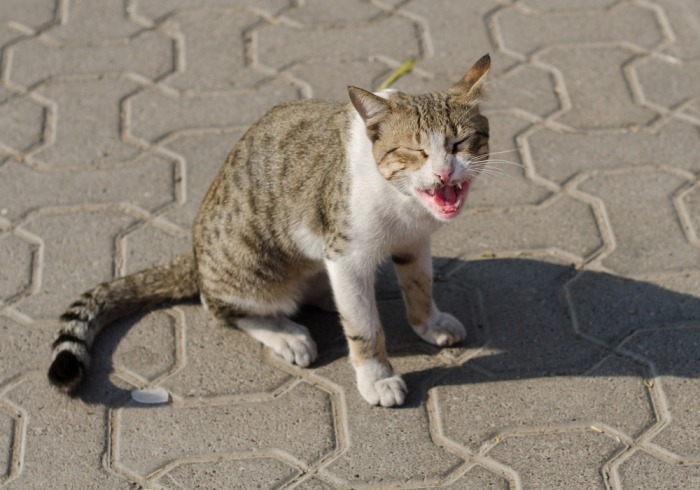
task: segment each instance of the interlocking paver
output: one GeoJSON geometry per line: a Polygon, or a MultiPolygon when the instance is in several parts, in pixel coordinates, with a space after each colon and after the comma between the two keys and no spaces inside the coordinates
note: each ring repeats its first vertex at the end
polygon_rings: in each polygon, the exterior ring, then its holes
{"type": "Polygon", "coordinates": [[[183,60],[184,70],[168,78],[167,84],[183,91],[201,92],[227,90],[252,86],[261,81],[267,75],[250,68],[247,61],[248,51],[245,32],[262,20],[254,13],[239,9],[217,10],[212,9],[182,13],[169,18],[167,24],[173,24],[186,41],[180,53],[183,60]]]}
{"type": "Polygon", "coordinates": [[[194,463],[184,463],[177,466],[155,481],[167,487],[182,488],[215,488],[238,489],[243,490],[247,488],[271,488],[280,487],[300,473],[300,471],[281,462],[270,458],[253,458],[218,461],[201,461],[194,463]]]}
{"type": "Polygon", "coordinates": [[[38,29],[49,25],[55,18],[57,11],[57,0],[4,0],[0,6],[0,18],[5,22],[15,22],[34,29],[38,29]]]}
{"type": "Polygon", "coordinates": [[[16,96],[9,99],[0,105],[0,125],[4,128],[0,137],[0,147],[4,147],[6,151],[19,153],[29,149],[41,143],[43,136],[43,123],[46,109],[40,104],[26,96],[16,96]]]}
{"type": "Polygon", "coordinates": [[[36,259],[36,246],[14,235],[8,233],[0,234],[0,300],[7,303],[22,293],[28,291],[31,286],[33,277],[33,263],[36,259]]]}
{"type": "Polygon", "coordinates": [[[523,488],[543,489],[558,488],[562,486],[605,489],[608,485],[600,467],[616,452],[622,450],[624,446],[614,439],[591,430],[566,433],[537,435],[526,437],[507,437],[490,452],[490,456],[512,466],[518,472],[523,488]]]}
{"type": "Polygon", "coordinates": [[[159,78],[173,70],[172,40],[156,32],[147,31],[124,43],[99,46],[65,46],[57,45],[35,38],[28,38],[13,45],[8,50],[11,61],[8,67],[9,79],[14,84],[25,87],[33,86],[44,80],[87,75],[100,75],[110,73],[133,72],[150,79],[159,78]]]}
{"type": "Polygon", "coordinates": [[[579,189],[603,200],[615,238],[617,246],[603,261],[604,266],[622,274],[676,272],[697,268],[700,250],[687,242],[672,199],[675,193],[687,183],[686,179],[672,174],[658,171],[640,172],[598,174],[579,185],[579,189]]]}
{"type": "Polygon", "coordinates": [[[623,488],[646,488],[650,487],[663,488],[676,481],[691,488],[700,485],[700,466],[685,466],[664,462],[642,451],[636,451],[633,456],[623,463],[619,469],[620,479],[623,488]]]}
{"type": "Polygon", "coordinates": [[[388,17],[373,23],[342,25],[332,31],[320,28],[301,29],[282,25],[264,25],[253,31],[256,38],[257,56],[262,64],[271,68],[280,69],[301,61],[344,60],[361,60],[373,56],[385,56],[395,60],[401,60],[411,57],[417,57],[420,53],[420,44],[416,36],[416,26],[409,20],[397,17],[388,17]],[[308,51],[308,46],[315,46],[313,51],[308,51]]]}
{"type": "Polygon", "coordinates": [[[118,162],[135,157],[141,150],[137,147],[124,143],[121,137],[121,99],[138,89],[139,85],[129,80],[104,78],[104,79],[53,83],[42,87],[39,93],[54,103],[50,123],[54,133],[52,141],[32,155],[32,159],[54,168],[82,166],[86,167],[107,162],[118,162]]]}
{"type": "Polygon", "coordinates": [[[450,229],[441,229],[436,235],[433,253],[439,256],[480,256],[485,253],[504,252],[519,250],[536,252],[555,248],[580,257],[584,257],[596,251],[602,244],[593,212],[589,205],[568,197],[562,197],[547,202],[540,206],[526,206],[482,211],[477,210],[467,219],[454,223],[450,229]],[[473,237],[466,241],[463,237],[473,237]]]}
{"type": "Polygon", "coordinates": [[[621,169],[635,167],[670,166],[700,173],[700,162],[691,155],[700,150],[699,130],[691,125],[676,120],[672,120],[653,132],[647,129],[635,132],[615,131],[586,133],[582,132],[563,133],[544,128],[540,128],[527,136],[528,148],[537,174],[554,182],[563,183],[577,174],[597,170],[621,169]]]}
{"type": "Polygon", "coordinates": [[[117,440],[118,453],[113,456],[119,465],[144,477],[176,459],[196,456],[213,457],[211,456],[275,449],[282,451],[303,464],[311,465],[334,449],[334,432],[330,400],[327,394],[302,382],[282,395],[264,402],[200,404],[192,407],[182,406],[161,406],[153,408],[138,406],[129,406],[119,409],[118,422],[114,435],[117,440]],[[229,432],[235,427],[235,436],[229,432]]]}
{"type": "Polygon", "coordinates": [[[566,90],[573,106],[556,120],[578,129],[599,129],[640,127],[652,121],[657,116],[654,112],[636,104],[621,68],[635,57],[636,53],[630,49],[616,46],[595,47],[569,46],[565,47],[554,47],[539,55],[538,59],[557,68],[566,80],[566,90]]]}
{"type": "Polygon", "coordinates": [[[42,268],[42,280],[41,285],[35,294],[18,302],[17,309],[35,319],[42,318],[53,319],[62,313],[63,309],[75,299],[76,295],[100,282],[113,277],[113,253],[116,236],[134,222],[135,218],[115,209],[99,209],[85,210],[70,208],[44,211],[27,221],[23,226],[29,231],[34,233],[43,239],[42,262],[32,265],[42,268]],[[72,233],[66,235],[66,229],[73,229],[72,233]],[[75,226],[78,221],[82,226],[75,226]]]}
{"type": "Polygon", "coordinates": [[[1,429],[0,434],[0,461],[2,461],[2,465],[0,468],[0,484],[5,482],[10,477],[12,469],[11,466],[12,455],[13,435],[15,431],[15,419],[11,416],[2,410],[2,406],[0,403],[0,425],[1,429]]]}
{"type": "Polygon", "coordinates": [[[700,452],[697,446],[696,430],[700,422],[700,402],[695,395],[700,385],[697,369],[697,349],[700,344],[700,324],[688,327],[662,328],[640,332],[624,344],[624,350],[632,352],[651,362],[661,376],[658,380],[661,384],[667,400],[670,422],[652,441],[677,455],[684,460],[689,460],[700,463],[700,452]],[[691,347],[690,351],[686,350],[687,345],[691,347]]]}
{"type": "MultiPolygon", "coordinates": [[[[400,372],[408,371],[404,366],[410,366],[410,371],[405,378],[412,388],[406,407],[398,411],[379,410],[368,405],[358,393],[346,392],[346,422],[352,438],[352,444],[345,453],[325,466],[322,474],[342,485],[352,488],[366,484],[387,485],[402,483],[419,484],[429,484],[439,482],[462,464],[461,458],[435,445],[431,440],[429,415],[425,405],[417,402],[425,396],[426,386],[435,375],[433,371],[440,368],[441,364],[426,356],[411,356],[408,360],[396,354],[391,363],[400,372]],[[401,450],[410,445],[410,451],[401,450]]],[[[354,371],[344,357],[316,370],[317,374],[344,387],[354,379],[354,371]]]]}
{"type": "Polygon", "coordinates": [[[251,96],[254,92],[244,90],[176,96],[154,89],[146,89],[129,98],[125,104],[130,116],[129,130],[131,135],[137,138],[153,142],[176,131],[205,128],[224,128],[251,124],[271,106],[275,104],[296,99],[296,89],[289,84],[279,81],[273,81],[264,85],[265,97],[263,101],[251,96]]]}
{"type": "Polygon", "coordinates": [[[638,369],[631,362],[613,358],[589,376],[555,377],[505,381],[490,383],[488,378],[466,370],[452,372],[440,381],[435,393],[440,403],[445,437],[475,452],[488,447],[510,434],[525,437],[531,434],[562,431],[567,428],[584,428],[604,424],[632,437],[637,436],[655,422],[654,415],[644,383],[638,369]],[[620,397],[625,400],[624,406],[618,406],[616,402],[620,397]],[[468,413],[468,424],[464,419],[468,413]]]}
{"type": "Polygon", "coordinates": [[[474,2],[411,0],[3,0],[0,4],[0,382],[0,483],[3,488],[164,488],[402,489],[415,488],[693,488],[699,486],[697,344],[700,339],[700,176],[699,8],[695,0],[493,0],[474,2]],[[490,118],[492,163],[475,184],[465,216],[433,237],[435,301],[467,325],[468,341],[445,350],[421,342],[407,325],[400,291],[389,261],[382,266],[376,289],[392,361],[409,385],[407,406],[396,411],[370,407],[358,396],[338,315],[306,307],[294,318],[309,327],[319,346],[319,360],[309,369],[290,367],[243,333],[219,324],[197,304],[170,305],[118,321],[97,340],[89,376],[75,399],[50,390],[45,375],[58,314],[81,292],[99,282],[168,260],[191,247],[190,227],[200,201],[231,146],[257,117],[274,104],[312,96],[346,100],[346,85],[375,88],[410,56],[420,62],[393,86],[414,93],[446,88],[457,81],[472,61],[489,51],[493,59],[488,99],[482,107],[490,118]],[[171,396],[165,405],[146,407],[131,400],[131,389],[163,386],[171,396]]]}
{"type": "MultiPolygon", "coordinates": [[[[496,15],[500,34],[506,48],[526,56],[546,46],[568,44],[607,43],[627,42],[635,44],[641,47],[652,48],[659,44],[663,39],[654,11],[631,3],[624,3],[613,9],[548,12],[536,14],[516,8],[506,9],[496,15]]],[[[600,65],[595,72],[600,73],[600,65]]]]}
{"type": "Polygon", "coordinates": [[[105,41],[120,40],[131,36],[141,30],[141,26],[131,21],[128,16],[127,4],[120,0],[104,0],[100,2],[96,2],[89,0],[71,0],[63,11],[60,25],[50,30],[50,35],[67,43],[74,44],[84,44],[99,41],[105,41]]]}
{"type": "Polygon", "coordinates": [[[502,208],[527,204],[538,204],[543,202],[552,195],[549,190],[535,183],[525,175],[525,169],[518,148],[517,140],[518,136],[531,126],[530,122],[509,112],[500,112],[496,109],[488,112],[490,130],[493,135],[489,142],[492,153],[492,162],[489,169],[485,171],[475,183],[467,206],[474,209],[493,208],[502,208]]]}
{"type": "Polygon", "coordinates": [[[57,171],[58,172],[36,170],[22,164],[10,161],[0,169],[0,178],[17,183],[16,187],[9,188],[0,198],[0,205],[8,219],[17,219],[32,211],[46,206],[128,202],[147,210],[156,210],[176,201],[175,182],[175,162],[156,155],[145,154],[125,165],[106,169],[96,169],[88,168],[79,172],[57,171]]]}
{"type": "Polygon", "coordinates": [[[636,330],[692,321],[696,320],[700,301],[697,297],[697,292],[700,288],[700,273],[685,273],[668,277],[655,278],[650,281],[637,281],[609,274],[587,271],[583,271],[566,284],[567,300],[579,332],[609,344],[616,344],[636,330]],[[600,321],[600,317],[605,318],[605,322],[600,321]]]}
{"type": "MultiPolygon", "coordinates": [[[[235,395],[271,393],[290,381],[290,376],[267,365],[261,358],[261,347],[254,341],[232,328],[219,325],[206,313],[195,307],[183,307],[186,330],[181,361],[187,360],[186,364],[176,373],[164,381],[163,385],[178,396],[189,399],[221,397],[235,395]],[[214,364],[209,361],[213,356],[224,361],[214,364]],[[224,372],[229,374],[222,376],[216,374],[224,372]]],[[[155,341],[151,348],[156,349],[158,345],[155,341]]]]}
{"type": "Polygon", "coordinates": [[[700,18],[700,5],[693,0],[655,0],[654,3],[663,9],[663,11],[675,35],[674,42],[666,48],[666,51],[674,56],[684,59],[696,59],[700,58],[700,29],[698,29],[698,18],[700,18]]]}

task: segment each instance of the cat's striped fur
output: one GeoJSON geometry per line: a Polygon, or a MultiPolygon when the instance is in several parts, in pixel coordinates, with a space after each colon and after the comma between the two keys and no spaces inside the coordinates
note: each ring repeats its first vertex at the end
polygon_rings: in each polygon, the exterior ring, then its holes
{"type": "Polygon", "coordinates": [[[201,205],[193,230],[194,251],[170,263],[103,284],[82,295],[63,315],[48,376],[53,384],[70,392],[78,386],[90,362],[89,351],[99,331],[116,318],[164,301],[198,296],[214,316],[249,333],[289,361],[305,367],[316,359],[316,347],[307,330],[289,319],[301,303],[314,300],[331,291],[345,332],[360,392],[369,403],[389,406],[403,404],[407,386],[390,366],[374,295],[374,273],[379,263],[391,255],[404,297],[409,322],[420,337],[436,345],[449,345],[465,339],[465,328],[451,315],[441,312],[432,300],[431,232],[458,215],[471,183],[488,157],[488,121],[478,112],[483,83],[491,62],[487,54],[456,84],[446,91],[414,96],[395,91],[375,94],[350,86],[350,104],[305,101],[276,106],[251,127],[232,150],[201,205]]]}

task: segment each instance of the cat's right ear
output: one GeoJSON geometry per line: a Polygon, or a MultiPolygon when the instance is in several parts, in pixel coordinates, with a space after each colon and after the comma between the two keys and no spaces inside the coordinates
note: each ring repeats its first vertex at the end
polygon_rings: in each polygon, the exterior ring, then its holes
{"type": "Polygon", "coordinates": [[[357,87],[349,86],[348,91],[349,97],[353,105],[363,120],[368,130],[373,131],[377,131],[380,124],[389,113],[389,106],[386,100],[366,90],[357,87]]]}

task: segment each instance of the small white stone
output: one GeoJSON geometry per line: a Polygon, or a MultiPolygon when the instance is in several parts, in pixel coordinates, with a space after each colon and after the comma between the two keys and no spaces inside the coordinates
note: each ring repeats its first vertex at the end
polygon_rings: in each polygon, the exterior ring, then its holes
{"type": "Polygon", "coordinates": [[[156,387],[152,388],[149,388],[131,391],[132,400],[142,404],[163,404],[169,402],[169,394],[163,387],[156,387]]]}

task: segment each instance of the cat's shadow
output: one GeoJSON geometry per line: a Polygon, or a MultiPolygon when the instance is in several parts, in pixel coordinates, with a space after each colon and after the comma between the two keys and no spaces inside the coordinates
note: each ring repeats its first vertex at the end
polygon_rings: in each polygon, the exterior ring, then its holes
{"type": "MultiPolygon", "coordinates": [[[[377,294],[391,358],[403,374],[410,390],[406,406],[414,407],[424,403],[429,387],[449,384],[461,384],[552,376],[630,376],[630,364],[640,376],[666,375],[681,377],[698,377],[700,365],[696,352],[700,334],[700,273],[673,276],[658,284],[628,279],[604,273],[577,270],[571,266],[530,259],[493,259],[468,262],[439,258],[435,260],[436,275],[434,294],[438,306],[459,318],[468,328],[468,340],[462,345],[446,349],[430,346],[416,337],[406,322],[400,292],[389,266],[383,267],[378,279],[377,294]],[[412,360],[422,355],[425,362],[416,365],[412,360]],[[431,367],[411,368],[427,362],[431,367]],[[608,362],[617,357],[621,362],[608,362]]],[[[86,402],[115,406],[128,404],[130,392],[115,386],[110,380],[111,360],[121,338],[141,317],[132,316],[98,340],[99,366],[88,374],[88,381],[76,394],[86,402]]],[[[318,344],[320,355],[313,367],[320,370],[346,356],[346,346],[336,314],[305,307],[296,319],[308,326],[318,344]]]]}

